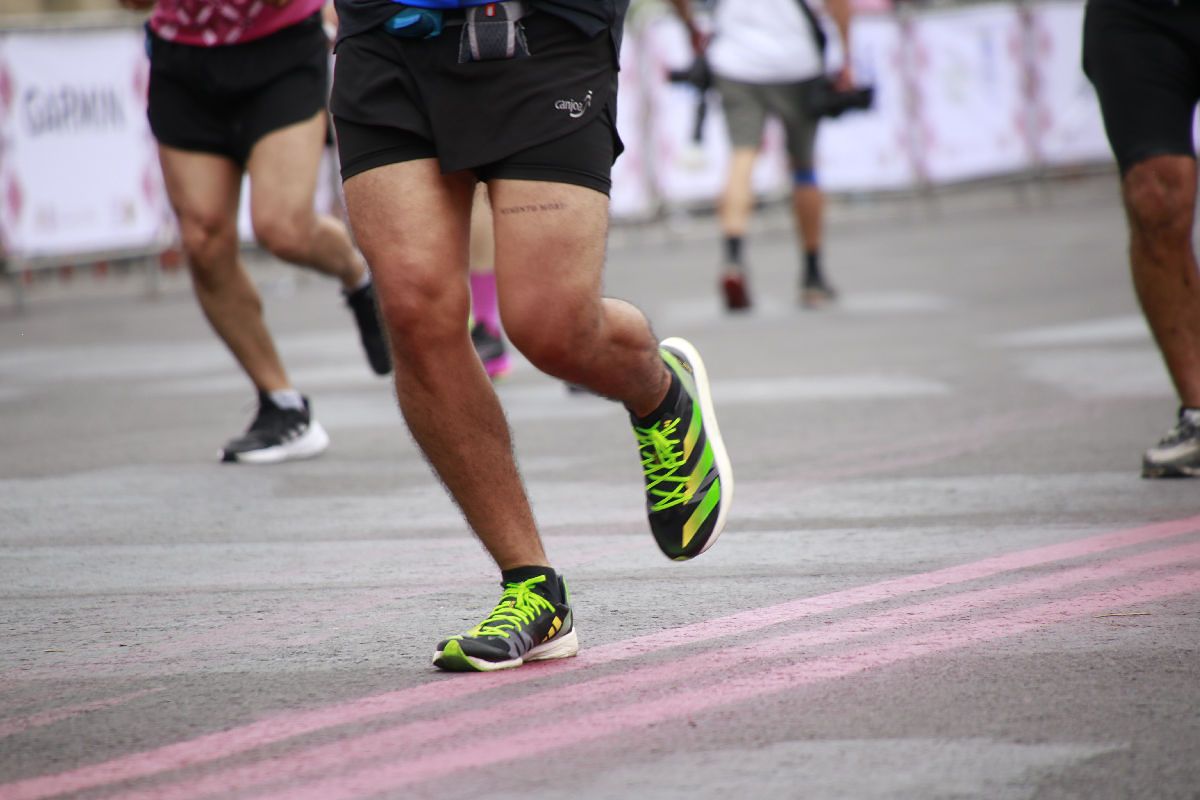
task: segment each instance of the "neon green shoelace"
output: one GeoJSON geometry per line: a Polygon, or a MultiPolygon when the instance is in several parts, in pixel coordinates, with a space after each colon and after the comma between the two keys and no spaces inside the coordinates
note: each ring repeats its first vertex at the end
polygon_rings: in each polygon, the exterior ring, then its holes
{"type": "Polygon", "coordinates": [[[651,511],[660,511],[686,502],[688,498],[686,492],[689,476],[675,474],[683,466],[682,453],[678,436],[679,418],[659,422],[647,428],[633,426],[642,457],[642,466],[645,476],[647,494],[660,498],[651,506],[651,511]]]}
{"type": "Polygon", "coordinates": [[[533,590],[533,586],[545,582],[546,576],[540,575],[525,581],[506,585],[499,603],[487,618],[469,632],[468,636],[497,636],[508,639],[509,632],[533,621],[542,610],[554,610],[553,604],[543,596],[533,590]]]}

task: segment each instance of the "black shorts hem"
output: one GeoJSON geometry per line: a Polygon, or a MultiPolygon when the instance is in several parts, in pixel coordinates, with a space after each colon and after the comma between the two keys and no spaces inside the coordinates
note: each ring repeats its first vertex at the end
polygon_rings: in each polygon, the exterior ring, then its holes
{"type": "Polygon", "coordinates": [[[610,196],[612,183],[610,178],[592,173],[567,168],[550,166],[542,167],[524,164],[501,164],[493,168],[486,168],[476,171],[481,181],[488,182],[495,180],[512,180],[557,183],[578,186],[594,190],[606,196],[610,196]]]}
{"type": "Polygon", "coordinates": [[[238,44],[207,47],[170,42],[149,31],[150,71],[147,114],[153,136],[165,146],[226,157],[244,167],[254,146],[264,137],[279,130],[311,119],[325,108],[328,85],[328,51],[319,13],[260,39],[238,44]]]}
{"type": "Polygon", "coordinates": [[[1138,150],[1124,153],[1118,161],[1119,172],[1123,177],[1133,168],[1143,162],[1157,157],[1168,156],[1197,158],[1196,153],[1190,149],[1171,146],[1160,146],[1158,147],[1148,147],[1138,150]]]}
{"type": "Polygon", "coordinates": [[[374,169],[392,164],[424,159],[436,159],[436,151],[432,143],[412,141],[350,156],[342,162],[340,169],[341,177],[343,182],[355,176],[374,169]]]}
{"type": "Polygon", "coordinates": [[[306,122],[324,109],[323,105],[316,104],[308,112],[293,119],[288,116],[278,116],[271,119],[270,123],[240,139],[236,145],[223,146],[209,140],[196,140],[181,136],[169,129],[163,130],[152,125],[152,133],[159,144],[183,151],[201,153],[227,158],[244,168],[255,146],[265,137],[289,126],[306,122]]]}

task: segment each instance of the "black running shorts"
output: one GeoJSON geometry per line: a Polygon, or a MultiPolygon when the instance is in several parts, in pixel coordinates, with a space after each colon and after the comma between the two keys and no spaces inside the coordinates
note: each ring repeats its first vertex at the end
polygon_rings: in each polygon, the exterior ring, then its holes
{"type": "Polygon", "coordinates": [[[310,118],[325,106],[328,88],[328,43],[318,14],[257,40],[240,44],[209,47],[175,44],[148,32],[151,66],[148,103],[148,115],[152,132],[161,144],[180,149],[222,155],[243,166],[256,142],[271,132],[310,118]]]}
{"type": "Polygon", "coordinates": [[[1097,91],[1109,140],[1123,174],[1140,161],[1159,155],[1182,155],[1195,157],[1192,129],[1194,111],[1200,96],[1200,4],[1186,0],[1179,5],[1151,0],[1089,0],[1085,17],[1083,51],[1084,70],[1097,91]]]}
{"type": "Polygon", "coordinates": [[[344,39],[338,47],[331,107],[335,123],[343,180],[386,164],[435,157],[444,173],[471,169],[481,180],[504,179],[536,180],[580,185],[607,194],[611,187],[611,166],[622,147],[615,125],[617,68],[608,34],[589,39],[567,21],[540,11],[523,20],[530,53],[529,57],[458,64],[461,26],[450,26],[438,37],[428,40],[396,38],[380,27],[344,39]]]}

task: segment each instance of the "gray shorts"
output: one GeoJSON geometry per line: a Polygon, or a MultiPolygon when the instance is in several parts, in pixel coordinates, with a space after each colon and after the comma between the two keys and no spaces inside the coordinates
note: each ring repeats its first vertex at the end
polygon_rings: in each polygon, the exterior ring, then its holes
{"type": "Polygon", "coordinates": [[[721,100],[731,143],[734,148],[760,148],[764,126],[768,116],[775,116],[781,119],[786,131],[787,147],[794,169],[809,170],[813,169],[815,137],[819,119],[808,112],[808,99],[814,80],[786,83],[761,84],[741,82],[717,77],[716,84],[721,100]]]}

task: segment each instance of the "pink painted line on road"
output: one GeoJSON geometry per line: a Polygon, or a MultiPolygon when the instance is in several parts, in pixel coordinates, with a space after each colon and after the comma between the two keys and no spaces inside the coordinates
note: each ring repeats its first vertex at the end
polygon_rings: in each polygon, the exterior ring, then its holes
{"type": "Polygon", "coordinates": [[[581,708],[586,704],[615,697],[622,699],[658,685],[667,686],[686,680],[693,683],[709,674],[749,669],[778,656],[857,639],[947,617],[994,610],[1001,603],[1025,597],[1051,594],[1089,583],[1168,566],[1177,566],[1200,560],[1200,541],[1182,546],[1152,551],[1099,565],[1089,565],[1028,579],[1019,583],[968,592],[819,627],[693,655],[666,663],[640,667],[625,673],[549,689],[530,696],[433,719],[414,722],[245,765],[207,773],[176,784],[122,794],[122,800],[195,800],[229,791],[329,774],[383,759],[393,763],[412,758],[422,745],[450,739],[456,748],[480,731],[489,731],[521,719],[537,719],[543,714],[563,719],[563,708],[581,708]]]}
{"type": "Polygon", "coordinates": [[[27,730],[48,725],[86,713],[118,706],[147,695],[162,691],[165,687],[156,687],[100,700],[50,710],[23,717],[0,721],[0,739],[21,733],[27,730]]]}
{"type": "MultiPolygon", "coordinates": [[[[312,732],[406,711],[426,704],[446,702],[493,689],[541,677],[544,672],[527,667],[513,672],[442,680],[311,711],[290,712],[250,724],[64,772],[0,785],[0,795],[9,800],[32,800],[143,777],[216,760],[312,732]]],[[[601,647],[570,661],[554,665],[556,672],[572,671],[655,652],[664,649],[752,631],[814,615],[978,579],[1033,566],[1092,555],[1114,549],[1142,545],[1200,530],[1200,515],[994,557],[971,563],[904,577],[813,598],[804,598],[642,636],[601,647]]]]}
{"type": "Polygon", "coordinates": [[[678,719],[818,683],[876,670],[906,661],[968,647],[1078,619],[1101,611],[1200,592],[1200,571],[1193,571],[1148,582],[1038,605],[995,618],[965,624],[933,634],[921,634],[848,654],[836,654],[749,674],[723,674],[718,688],[708,685],[574,716],[557,715],[548,724],[541,716],[535,736],[514,736],[510,732],[474,739],[416,759],[389,762],[353,773],[255,796],[255,800],[357,800],[460,772],[538,756],[552,751],[678,719]]]}

